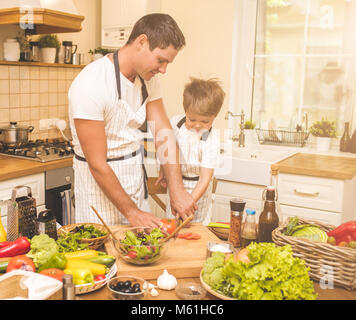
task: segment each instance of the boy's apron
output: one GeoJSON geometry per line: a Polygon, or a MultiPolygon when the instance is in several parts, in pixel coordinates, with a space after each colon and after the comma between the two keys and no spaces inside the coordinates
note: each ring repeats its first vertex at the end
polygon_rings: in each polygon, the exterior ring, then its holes
{"type": "MultiPolygon", "coordinates": [[[[197,204],[198,208],[195,213],[192,222],[197,222],[206,225],[210,222],[212,214],[212,180],[208,186],[207,190],[205,192],[198,201],[197,204]]],[[[192,192],[196,185],[199,179],[199,175],[196,174],[201,169],[191,165],[187,166],[181,166],[182,170],[182,176],[184,188],[190,193],[192,192]]],[[[166,214],[167,218],[175,218],[171,211],[169,195],[167,191],[166,214]]],[[[212,129],[211,127],[210,130],[204,132],[201,137],[199,143],[202,141],[206,141],[212,129]]],[[[177,124],[179,130],[186,121],[186,117],[183,117],[177,124]]]]}
{"type": "MultiPolygon", "coordinates": [[[[75,201],[76,223],[89,222],[95,222],[100,223],[94,212],[90,209],[90,205],[94,206],[108,225],[119,224],[128,224],[127,220],[106,196],[97,184],[90,171],[85,158],[75,154],[73,164],[75,175],[75,201]]],[[[107,162],[114,172],[119,180],[122,187],[139,209],[150,212],[150,208],[148,199],[147,182],[147,175],[143,164],[144,156],[144,152],[143,145],[137,143],[137,135],[132,135],[127,142],[120,147],[118,151],[121,155],[108,157],[107,162]]],[[[136,111],[126,102],[121,99],[120,70],[118,60],[118,51],[116,51],[113,58],[115,67],[116,83],[118,94],[118,105],[114,109],[109,129],[105,125],[105,130],[110,129],[110,132],[119,132],[125,130],[130,133],[134,129],[140,130],[146,124],[146,104],[148,95],[146,85],[140,76],[142,87],[141,91],[142,95],[142,104],[136,111]]]]}

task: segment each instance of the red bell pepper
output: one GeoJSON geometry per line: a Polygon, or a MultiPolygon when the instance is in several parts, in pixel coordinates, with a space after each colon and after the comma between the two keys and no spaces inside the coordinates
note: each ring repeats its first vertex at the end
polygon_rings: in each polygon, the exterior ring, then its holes
{"type": "Polygon", "coordinates": [[[356,241],[356,221],[349,221],[328,232],[327,235],[330,237],[334,237],[336,241],[336,243],[338,243],[342,241],[348,242],[352,241],[356,241]],[[345,240],[346,239],[348,239],[348,241],[345,240]],[[343,240],[340,239],[345,239],[343,240]]]}
{"type": "Polygon", "coordinates": [[[31,246],[29,240],[25,237],[20,237],[13,242],[11,243],[7,246],[0,249],[0,258],[5,257],[12,257],[25,254],[29,251],[31,246]]]}
{"type": "Polygon", "coordinates": [[[0,242],[0,249],[5,247],[13,243],[10,241],[2,241],[4,242],[0,242]]]}

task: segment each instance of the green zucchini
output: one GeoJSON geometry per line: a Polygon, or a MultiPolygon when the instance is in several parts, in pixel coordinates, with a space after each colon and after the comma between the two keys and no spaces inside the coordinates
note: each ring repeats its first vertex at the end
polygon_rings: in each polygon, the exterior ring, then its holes
{"type": "Polygon", "coordinates": [[[108,255],[97,255],[99,256],[86,260],[96,263],[103,264],[109,268],[115,263],[116,258],[112,256],[108,255]]]}
{"type": "Polygon", "coordinates": [[[5,273],[8,265],[9,261],[0,261],[0,273],[5,273]]]}

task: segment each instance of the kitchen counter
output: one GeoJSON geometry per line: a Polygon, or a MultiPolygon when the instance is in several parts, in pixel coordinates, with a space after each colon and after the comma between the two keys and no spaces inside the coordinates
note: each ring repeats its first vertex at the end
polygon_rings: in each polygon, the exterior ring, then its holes
{"type": "Polygon", "coordinates": [[[271,168],[273,174],[281,173],[285,173],[310,176],[327,178],[345,180],[350,180],[356,175],[356,158],[351,157],[335,156],[306,153],[298,153],[290,157],[272,165],[271,168]]]}
{"type": "Polygon", "coordinates": [[[44,163],[32,160],[27,160],[6,156],[0,155],[0,181],[8,180],[11,179],[43,172],[59,168],[67,167],[71,167],[73,163],[73,158],[68,158],[47,162],[44,163]]]}
{"type": "MultiPolygon", "coordinates": [[[[336,287],[333,289],[322,289],[318,282],[314,282],[314,287],[315,291],[318,295],[318,300],[356,300],[356,291],[349,291],[340,287],[336,287]]],[[[106,286],[91,293],[76,296],[78,300],[112,300],[111,294],[108,288],[106,286]]],[[[162,290],[158,289],[159,293],[158,297],[153,297],[148,293],[144,300],[182,300],[176,295],[175,290],[169,291],[162,290]]],[[[191,282],[200,283],[200,278],[178,278],[178,283],[185,282],[191,282]]],[[[216,297],[209,293],[208,292],[204,300],[221,300],[216,297]]],[[[150,283],[156,284],[156,281],[150,281],[150,283]]]]}

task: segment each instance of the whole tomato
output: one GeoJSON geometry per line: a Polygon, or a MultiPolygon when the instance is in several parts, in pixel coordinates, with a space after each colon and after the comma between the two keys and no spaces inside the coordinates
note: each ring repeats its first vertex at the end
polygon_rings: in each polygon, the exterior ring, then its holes
{"type": "Polygon", "coordinates": [[[95,283],[96,282],[99,281],[106,279],[106,276],[103,274],[99,274],[100,275],[96,275],[94,278],[95,283]]]}
{"type": "Polygon", "coordinates": [[[47,268],[49,269],[45,269],[38,273],[48,276],[60,281],[62,281],[62,278],[65,273],[60,269],[56,268],[47,268]]]}
{"type": "Polygon", "coordinates": [[[29,258],[25,255],[20,255],[13,257],[9,262],[6,271],[6,272],[10,272],[10,271],[18,269],[22,270],[35,272],[36,270],[36,268],[34,262],[29,258]]]}
{"type": "Polygon", "coordinates": [[[169,234],[173,233],[177,226],[177,222],[176,219],[170,219],[164,218],[160,220],[162,222],[164,227],[169,234]]]}

